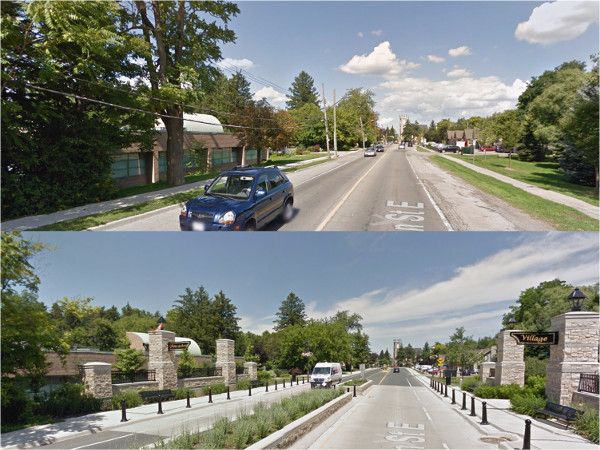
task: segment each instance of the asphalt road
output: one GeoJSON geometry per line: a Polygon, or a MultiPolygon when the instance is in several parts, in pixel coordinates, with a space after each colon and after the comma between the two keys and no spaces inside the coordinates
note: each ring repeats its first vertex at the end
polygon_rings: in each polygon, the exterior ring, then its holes
{"type": "MultiPolygon", "coordinates": [[[[313,166],[288,175],[294,186],[295,193],[294,218],[287,225],[275,220],[264,229],[271,231],[364,231],[368,230],[385,231],[401,230],[418,231],[446,231],[451,229],[438,206],[433,203],[431,197],[415,174],[406,156],[407,150],[401,150],[391,145],[374,157],[364,157],[362,152],[357,152],[326,164],[313,166]]],[[[96,230],[131,231],[179,231],[178,216],[180,205],[167,208],[96,228],[96,230]]]]}
{"type": "Polygon", "coordinates": [[[334,423],[326,424],[328,428],[315,430],[300,443],[304,448],[319,449],[362,448],[377,449],[447,449],[451,448],[470,449],[498,448],[496,444],[488,444],[481,440],[483,436],[459,415],[449,410],[436,393],[424,385],[407,369],[401,368],[399,374],[392,371],[380,371],[369,376],[374,382],[373,386],[362,396],[353,401],[347,411],[334,423]]]}

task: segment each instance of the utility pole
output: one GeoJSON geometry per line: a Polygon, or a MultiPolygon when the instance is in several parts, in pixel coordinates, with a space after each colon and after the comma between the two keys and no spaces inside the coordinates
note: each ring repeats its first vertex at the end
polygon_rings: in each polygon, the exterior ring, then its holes
{"type": "Polygon", "coordinates": [[[365,139],[363,125],[362,121],[362,117],[359,117],[360,121],[361,131],[362,136],[363,150],[365,150],[365,139]]]}
{"type": "Polygon", "coordinates": [[[335,89],[334,87],[333,94],[333,104],[334,110],[333,108],[334,122],[333,138],[334,140],[334,157],[337,158],[337,138],[336,134],[337,130],[336,119],[336,100],[335,89]]]}
{"type": "Polygon", "coordinates": [[[328,158],[330,158],[329,138],[328,129],[328,124],[326,111],[326,107],[324,89],[324,83],[322,83],[322,88],[323,106],[324,118],[325,122],[326,140],[327,154],[328,152],[328,158]]]}

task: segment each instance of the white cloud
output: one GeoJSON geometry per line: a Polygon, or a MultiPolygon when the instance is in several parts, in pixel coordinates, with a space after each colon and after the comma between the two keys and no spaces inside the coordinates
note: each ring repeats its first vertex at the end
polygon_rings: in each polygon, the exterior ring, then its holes
{"type": "Polygon", "coordinates": [[[563,233],[557,232],[540,235],[524,236],[515,247],[504,250],[466,266],[459,267],[445,280],[432,285],[408,291],[402,289],[390,290],[380,289],[338,302],[326,311],[322,311],[318,316],[330,316],[339,310],[349,310],[362,315],[365,330],[370,330],[379,340],[383,336],[394,337],[401,322],[403,336],[410,335],[405,327],[413,327],[413,333],[431,336],[434,330],[443,337],[449,336],[456,327],[464,325],[470,333],[469,324],[474,328],[483,318],[487,320],[488,329],[483,328],[481,335],[492,335],[499,330],[502,312],[514,303],[522,290],[556,278],[574,285],[583,285],[597,283],[599,266],[597,235],[592,233],[563,233]]]}
{"type": "Polygon", "coordinates": [[[362,32],[358,32],[358,36],[361,38],[365,36],[364,35],[362,32]]]}
{"type": "Polygon", "coordinates": [[[381,36],[383,32],[382,30],[374,30],[370,32],[372,33],[371,34],[378,36],[381,36]]]}
{"type": "Polygon", "coordinates": [[[266,98],[268,102],[272,105],[277,106],[283,106],[275,104],[281,104],[287,102],[287,97],[283,94],[277,91],[271,87],[263,87],[254,94],[253,97],[254,100],[259,100],[263,98],[266,98]]]}
{"type": "Polygon", "coordinates": [[[225,58],[216,65],[226,68],[232,68],[235,70],[243,69],[244,70],[250,70],[256,67],[255,63],[248,59],[239,59],[225,58]]]}
{"type": "Polygon", "coordinates": [[[445,61],[445,59],[441,57],[434,55],[427,55],[426,59],[430,62],[440,63],[445,61]]]}
{"type": "Polygon", "coordinates": [[[380,117],[377,122],[379,126],[385,127],[391,125],[393,125],[397,119],[398,118],[390,117],[380,117]]]}
{"type": "Polygon", "coordinates": [[[496,76],[477,78],[466,76],[438,81],[422,78],[408,77],[385,81],[378,86],[384,91],[379,97],[378,108],[381,115],[388,115],[394,112],[400,112],[411,111],[411,121],[414,116],[425,117],[428,124],[431,119],[438,120],[442,118],[461,117],[465,111],[467,116],[475,115],[488,116],[494,113],[514,108],[520,94],[526,89],[526,83],[518,78],[511,84],[506,84],[496,76]],[[397,110],[398,105],[402,105],[402,111],[397,110]]]}
{"type": "Polygon", "coordinates": [[[471,50],[466,46],[462,46],[457,48],[451,49],[447,52],[451,57],[466,56],[471,55],[471,50]]]}
{"type": "Polygon", "coordinates": [[[454,69],[445,74],[449,77],[458,78],[467,77],[471,75],[471,73],[467,70],[466,69],[455,66],[454,69]]]}
{"type": "Polygon", "coordinates": [[[545,3],[535,8],[526,22],[519,23],[515,31],[515,37],[520,40],[524,40],[530,43],[543,44],[550,44],[555,42],[571,40],[583,34],[592,23],[598,21],[600,7],[598,1],[575,1],[560,0],[550,3],[545,3]]]}
{"type": "Polygon", "coordinates": [[[363,75],[379,75],[388,78],[392,78],[404,71],[420,67],[420,64],[408,62],[405,60],[399,61],[396,56],[392,51],[389,41],[385,41],[374,48],[370,54],[366,55],[354,55],[349,62],[340,66],[339,69],[347,73],[363,75]]]}

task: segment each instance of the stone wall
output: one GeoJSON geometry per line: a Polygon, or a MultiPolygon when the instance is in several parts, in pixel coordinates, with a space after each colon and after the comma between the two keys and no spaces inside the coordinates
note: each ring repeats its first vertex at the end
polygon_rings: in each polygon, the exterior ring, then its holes
{"type": "Polygon", "coordinates": [[[82,382],[86,387],[86,392],[91,393],[96,398],[110,398],[112,395],[112,384],[111,371],[112,365],[107,363],[99,362],[91,362],[82,365],[82,382]]]}
{"type": "Polygon", "coordinates": [[[559,335],[558,345],[552,345],[550,351],[550,360],[547,366],[546,389],[546,396],[551,401],[568,407],[573,401],[573,394],[577,391],[581,373],[597,373],[599,368],[598,359],[599,325],[599,314],[595,312],[569,312],[552,318],[551,325],[551,331],[557,331],[559,335]]]}
{"type": "Polygon", "coordinates": [[[507,330],[500,333],[498,339],[498,350],[495,377],[495,384],[500,385],[512,384],[515,383],[522,387],[524,386],[525,376],[525,366],[523,358],[524,352],[524,345],[518,345],[515,339],[509,335],[513,330],[507,330]]]}
{"type": "Polygon", "coordinates": [[[236,382],[236,369],[234,353],[235,341],[228,339],[220,339],[216,341],[216,347],[217,359],[215,365],[221,368],[225,384],[230,384],[236,382]]]}
{"type": "Polygon", "coordinates": [[[483,362],[479,364],[479,371],[481,383],[484,383],[489,380],[495,384],[495,374],[496,362],[483,362]]]}
{"type": "Polygon", "coordinates": [[[158,383],[158,389],[173,389],[177,387],[177,367],[175,361],[175,351],[168,351],[168,342],[175,342],[175,333],[170,331],[162,330],[149,331],[149,359],[148,368],[151,370],[156,370],[156,380],[158,383]]]}

